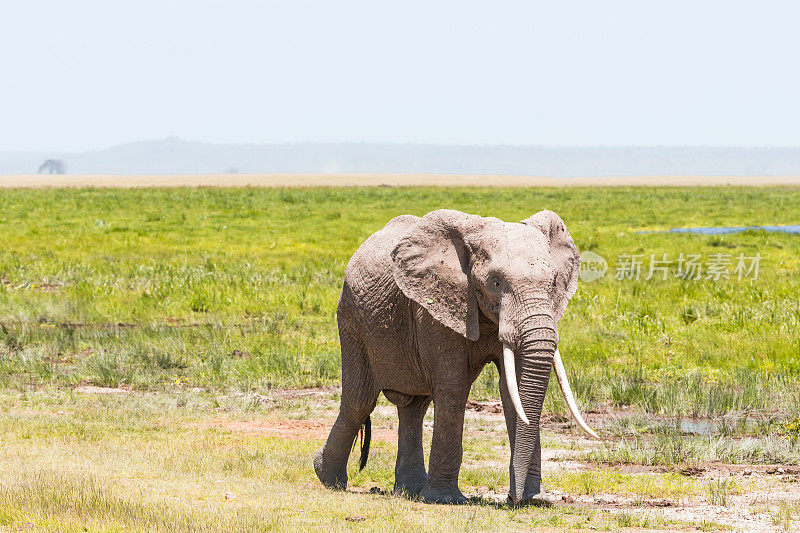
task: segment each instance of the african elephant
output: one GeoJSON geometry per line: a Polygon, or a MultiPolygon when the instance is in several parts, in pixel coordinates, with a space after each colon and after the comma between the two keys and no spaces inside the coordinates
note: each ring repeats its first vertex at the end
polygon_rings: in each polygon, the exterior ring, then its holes
{"type": "Polygon", "coordinates": [[[426,502],[459,503],[466,501],[457,484],[462,455],[463,422],[470,386],[487,363],[495,363],[500,374],[500,391],[511,448],[509,501],[514,505],[530,501],[543,492],[541,483],[540,416],[552,366],[572,415],[583,429],[596,437],[578,412],[559,354],[557,324],[576,290],[580,256],[561,218],[552,211],[541,211],[518,224],[449,210],[438,210],[421,217],[406,215],[395,218],[361,245],[348,263],[337,310],[342,359],[342,387],[340,411],[323,448],[314,456],[314,468],[323,485],[343,490],[347,483],[346,462],[359,430],[365,431],[361,452],[361,468],[365,465],[369,448],[370,415],[381,392],[398,408],[399,422],[394,491],[417,495],[426,502]],[[434,405],[434,427],[427,474],[421,445],[423,417],[431,401],[434,405]]]}

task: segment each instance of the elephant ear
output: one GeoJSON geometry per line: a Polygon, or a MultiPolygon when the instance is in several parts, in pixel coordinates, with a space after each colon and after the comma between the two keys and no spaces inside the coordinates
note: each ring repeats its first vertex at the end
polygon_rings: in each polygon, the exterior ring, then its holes
{"type": "Polygon", "coordinates": [[[471,252],[464,235],[482,224],[482,217],[451,210],[438,210],[427,214],[400,240],[391,253],[394,279],[404,295],[426,309],[436,320],[470,340],[475,341],[479,336],[477,295],[469,278],[471,252]]]}
{"type": "Polygon", "coordinates": [[[574,295],[576,291],[580,262],[580,255],[562,219],[554,212],[547,210],[543,210],[522,221],[522,223],[539,229],[549,241],[550,256],[557,266],[557,272],[555,281],[556,291],[554,306],[555,318],[557,322],[564,314],[568,302],[574,295]]]}

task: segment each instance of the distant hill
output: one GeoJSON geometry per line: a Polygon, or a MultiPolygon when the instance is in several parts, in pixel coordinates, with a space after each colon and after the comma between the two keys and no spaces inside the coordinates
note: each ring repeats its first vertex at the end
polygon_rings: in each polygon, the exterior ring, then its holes
{"type": "Polygon", "coordinates": [[[320,172],[353,173],[445,173],[527,175],[559,177],[652,175],[726,175],[731,176],[800,175],[800,148],[682,147],[556,147],[493,145],[448,145],[349,143],[307,143],[272,145],[213,144],[169,138],[130,143],[97,151],[73,153],[31,152],[0,152],[0,174],[34,174],[45,158],[63,159],[70,174],[195,174],[236,172],[245,173],[311,173],[320,172]]]}

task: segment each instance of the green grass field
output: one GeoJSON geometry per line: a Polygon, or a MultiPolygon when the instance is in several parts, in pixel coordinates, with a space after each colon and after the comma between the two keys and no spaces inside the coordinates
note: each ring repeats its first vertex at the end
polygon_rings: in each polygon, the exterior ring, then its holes
{"type": "MultiPolygon", "coordinates": [[[[169,524],[212,524],[208,529],[272,529],[320,522],[290,510],[294,491],[309,495],[343,526],[344,514],[362,515],[381,508],[370,528],[430,529],[430,506],[379,495],[341,500],[317,486],[308,458],[325,434],[308,441],[249,441],[205,425],[230,406],[244,417],[263,412],[252,400],[274,389],[334,385],[340,380],[335,308],[346,262],[361,242],[393,217],[447,207],[515,222],[541,209],[553,209],[564,219],[579,249],[602,255],[611,267],[603,279],[580,285],[560,324],[562,357],[583,410],[631,414],[625,417],[595,418],[608,442],[575,452],[592,470],[550,478],[550,487],[577,494],[619,490],[640,497],[677,497],[679,482],[663,473],[653,485],[619,475],[614,465],[694,465],[706,463],[796,463],[800,458],[800,246],[799,236],[755,231],[723,236],[637,232],[677,227],[800,223],[800,188],[394,188],[384,188],[0,190],[0,378],[3,461],[17,466],[0,487],[0,526],[31,522],[50,529],[60,522],[112,531],[115,523],[135,529],[170,529],[169,524]],[[211,478],[237,479],[237,491],[255,495],[265,480],[274,490],[273,500],[228,504],[234,514],[193,502],[171,505],[181,490],[200,500],[218,499],[218,489],[191,485],[211,478]],[[718,253],[731,260],[730,279],[684,279],[677,276],[679,255],[700,255],[705,265],[718,253]],[[71,391],[78,385],[127,388],[136,399],[91,401],[71,391]],[[643,255],[642,279],[614,279],[619,256],[643,255]],[[711,434],[687,437],[678,420],[689,416],[714,420],[711,434]],[[758,279],[738,279],[734,269],[738,256],[760,256],[758,279]],[[646,280],[651,254],[672,260],[666,281],[660,274],[646,280]],[[177,431],[177,425],[203,420],[201,429],[177,431]],[[143,443],[155,444],[162,451],[148,457],[143,443]],[[70,516],[67,508],[93,510],[70,516]],[[271,523],[264,513],[280,517],[271,523]]],[[[496,529],[511,526],[680,527],[661,518],[643,524],[642,515],[598,518],[584,509],[521,511],[481,504],[473,513],[447,509],[445,522],[455,528],[496,529]]],[[[394,449],[378,442],[376,463],[356,484],[389,486],[394,449]]],[[[462,471],[466,485],[502,489],[508,482],[504,466],[462,471]]],[[[488,367],[473,387],[475,399],[497,398],[496,373],[488,367]]],[[[699,480],[681,492],[723,499],[736,487],[703,485],[699,480]]],[[[565,412],[557,390],[550,390],[545,408],[550,415],[565,412]]]]}
{"type": "MultiPolygon", "coordinates": [[[[633,501],[625,509],[613,514],[588,506],[515,509],[480,495],[506,490],[508,481],[504,467],[486,466],[487,452],[498,455],[498,463],[508,460],[504,429],[493,430],[482,418],[468,418],[461,486],[478,495],[466,506],[435,506],[391,495],[371,487],[391,488],[396,448],[393,442],[375,441],[367,468],[359,473],[355,461],[350,464],[350,490],[344,494],[321,488],[314,475],[310,457],[323,442],[324,435],[302,439],[225,430],[225,421],[256,424],[277,418],[298,422],[330,412],[331,398],[325,395],[319,402],[301,398],[255,407],[245,398],[221,398],[208,393],[157,393],[98,396],[39,390],[22,396],[1,394],[0,401],[5,410],[0,419],[0,528],[58,531],[295,531],[299,529],[402,531],[492,531],[539,528],[616,529],[621,527],[718,530],[718,523],[663,516],[647,510],[647,502],[660,497],[692,502],[709,497],[706,484],[673,473],[623,474],[605,467],[544,475],[549,490],[560,490],[580,497],[613,493],[633,501]]],[[[390,423],[391,417],[379,412],[375,417],[378,427],[390,423]]],[[[741,493],[739,484],[731,484],[723,495],[741,493]]],[[[557,441],[547,432],[543,444],[550,447],[557,441]]],[[[798,516],[799,508],[787,506],[790,519],[798,516]]]]}
{"type": "MultiPolygon", "coordinates": [[[[446,207],[517,221],[542,208],[554,209],[565,220],[580,250],[596,251],[612,263],[606,278],[581,285],[560,325],[563,355],[584,403],[611,401],[620,404],[642,401],[651,408],[676,402],[682,410],[713,411],[707,401],[679,397],[685,389],[723,395],[723,407],[752,402],[725,387],[752,381],[759,390],[741,392],[762,396],[775,379],[788,388],[800,374],[800,239],[792,235],[751,232],[718,237],[671,234],[640,234],[635,231],[686,226],[796,223],[800,218],[800,188],[690,188],[686,189],[601,188],[549,189],[231,189],[2,191],[0,195],[0,320],[1,378],[6,385],[71,384],[128,385],[138,389],[155,389],[172,382],[222,389],[251,389],[336,383],[339,377],[335,306],[346,261],[362,241],[396,215],[446,207]],[[672,276],[645,280],[650,254],[675,260],[683,253],[709,258],[714,254],[761,256],[758,280],[683,280],[672,276]],[[614,265],[621,254],[645,255],[641,280],[614,280],[614,265]],[[686,382],[678,390],[664,389],[667,398],[649,398],[664,383],[686,382]]],[[[487,381],[477,392],[494,395],[487,381]]]]}

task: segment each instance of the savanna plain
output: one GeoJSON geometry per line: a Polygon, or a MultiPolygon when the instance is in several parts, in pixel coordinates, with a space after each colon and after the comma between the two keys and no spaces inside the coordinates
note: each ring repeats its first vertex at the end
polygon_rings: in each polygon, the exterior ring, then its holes
{"type": "MultiPolygon", "coordinates": [[[[800,219],[800,187],[706,187],[438,188],[432,187],[61,189],[0,190],[0,527],[9,530],[103,531],[434,530],[572,529],[581,530],[793,530],[800,522],[800,236],[752,230],[727,236],[640,232],[680,227],[797,224],[800,219]],[[494,368],[488,366],[474,385],[467,415],[460,485],[471,501],[463,506],[428,505],[392,494],[397,420],[393,407],[382,398],[373,416],[373,445],[367,467],[359,473],[353,453],[348,492],[325,490],[314,476],[311,457],[322,444],[337,413],[339,362],[335,309],[346,261],[364,239],[400,213],[420,215],[440,207],[516,221],[545,208],[559,213],[580,249],[601,255],[609,265],[604,277],[580,285],[559,325],[561,353],[580,407],[604,440],[587,440],[572,424],[552,379],[543,417],[544,486],[559,500],[553,506],[516,508],[506,505],[508,447],[494,368]],[[737,270],[738,259],[758,256],[758,272],[737,270]],[[703,270],[686,270],[691,255],[703,270]],[[624,265],[641,260],[640,274],[624,265]]],[[[430,442],[432,409],[424,433],[430,442]]]]}

